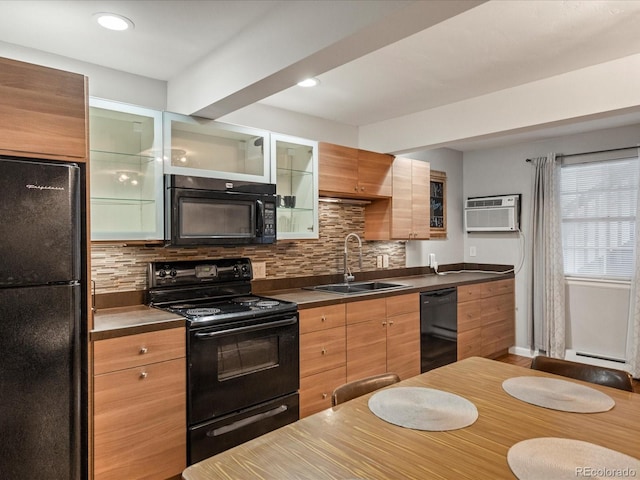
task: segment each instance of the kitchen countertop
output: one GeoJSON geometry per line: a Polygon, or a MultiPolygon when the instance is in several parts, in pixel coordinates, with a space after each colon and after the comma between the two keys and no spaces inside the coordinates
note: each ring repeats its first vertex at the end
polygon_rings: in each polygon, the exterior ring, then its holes
{"type": "Polygon", "coordinates": [[[404,294],[434,290],[466,284],[498,280],[515,277],[512,272],[507,274],[492,272],[467,272],[453,273],[445,274],[433,274],[383,278],[378,279],[374,281],[397,283],[406,285],[406,288],[345,295],[341,294],[310,290],[299,288],[295,289],[260,292],[261,295],[285,301],[291,301],[297,303],[299,309],[303,309],[339,303],[346,303],[374,298],[386,297],[404,294]]]}
{"type": "MultiPolygon", "coordinates": [[[[407,286],[406,288],[383,291],[370,292],[347,295],[310,290],[299,288],[261,292],[259,295],[297,303],[300,310],[321,306],[359,301],[374,298],[379,298],[418,292],[433,290],[467,284],[497,280],[514,277],[513,273],[502,274],[489,271],[485,272],[476,271],[456,273],[415,275],[381,278],[375,281],[399,283],[407,286]]],[[[178,327],[185,325],[185,319],[181,316],[145,305],[135,305],[131,306],[101,309],[94,313],[94,327],[90,335],[92,341],[178,327]]]]}
{"type": "Polygon", "coordinates": [[[99,340],[134,334],[179,327],[185,325],[185,319],[178,315],[145,305],[136,305],[134,306],[120,307],[103,309],[99,310],[94,313],[94,328],[90,333],[91,340],[99,340]]]}

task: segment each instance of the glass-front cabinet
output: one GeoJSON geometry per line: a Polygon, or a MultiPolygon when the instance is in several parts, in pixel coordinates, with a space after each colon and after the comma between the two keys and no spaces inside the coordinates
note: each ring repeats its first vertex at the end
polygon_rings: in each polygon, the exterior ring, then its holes
{"type": "Polygon", "coordinates": [[[272,168],[275,173],[277,189],[277,239],[307,239],[318,238],[318,144],[314,141],[278,134],[271,134],[271,155],[273,164],[272,168]]]}
{"type": "Polygon", "coordinates": [[[91,240],[160,240],[164,237],[162,174],[162,112],[101,99],[90,98],[90,176],[91,240]]]}
{"type": "Polygon", "coordinates": [[[164,173],[268,183],[271,181],[269,151],[269,133],[261,130],[218,122],[211,120],[165,112],[163,116],[164,128],[164,173]]]}

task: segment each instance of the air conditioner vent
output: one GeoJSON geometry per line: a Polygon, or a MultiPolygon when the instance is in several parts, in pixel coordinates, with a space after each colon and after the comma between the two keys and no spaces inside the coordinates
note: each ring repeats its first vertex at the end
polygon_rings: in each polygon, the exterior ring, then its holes
{"type": "Polygon", "coordinates": [[[520,214],[520,194],[516,195],[507,195],[491,197],[479,197],[467,199],[465,203],[464,216],[464,221],[466,232],[506,232],[519,230],[520,214]]]}

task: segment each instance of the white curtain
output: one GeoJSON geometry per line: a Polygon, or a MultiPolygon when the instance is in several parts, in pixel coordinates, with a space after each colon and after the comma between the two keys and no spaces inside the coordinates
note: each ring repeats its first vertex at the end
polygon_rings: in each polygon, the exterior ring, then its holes
{"type": "Polygon", "coordinates": [[[635,245],[635,264],[634,273],[631,284],[629,329],[627,353],[627,368],[634,378],[640,378],[640,192],[638,195],[638,204],[636,216],[635,245]]]}
{"type": "Polygon", "coordinates": [[[530,160],[535,169],[532,188],[531,243],[531,293],[529,313],[530,333],[530,341],[532,349],[545,352],[547,355],[558,358],[564,358],[565,352],[565,290],[560,213],[559,185],[560,167],[556,162],[555,153],[530,160]]]}

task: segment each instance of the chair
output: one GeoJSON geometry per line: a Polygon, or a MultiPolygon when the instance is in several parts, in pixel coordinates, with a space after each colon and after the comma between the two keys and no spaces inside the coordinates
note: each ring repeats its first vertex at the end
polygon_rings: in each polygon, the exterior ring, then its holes
{"type": "Polygon", "coordinates": [[[344,384],[336,388],[332,394],[332,407],[357,397],[374,391],[389,385],[391,385],[400,381],[400,379],[398,375],[389,371],[388,373],[376,375],[364,378],[344,384]]]}
{"type": "Polygon", "coordinates": [[[597,366],[589,365],[571,361],[542,356],[535,356],[531,363],[531,369],[543,371],[588,382],[611,387],[627,391],[633,392],[632,376],[628,372],[621,370],[597,366]]]}

